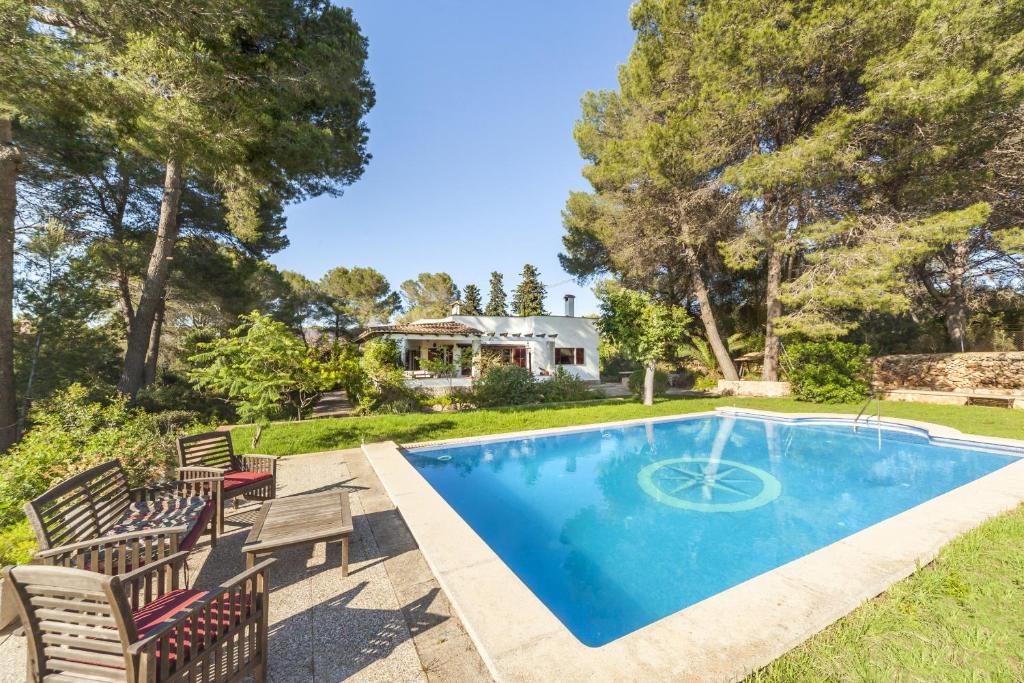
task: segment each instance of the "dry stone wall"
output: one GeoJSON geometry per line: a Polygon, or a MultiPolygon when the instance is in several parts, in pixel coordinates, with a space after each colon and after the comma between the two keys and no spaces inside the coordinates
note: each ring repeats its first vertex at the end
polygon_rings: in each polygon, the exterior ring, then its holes
{"type": "Polygon", "coordinates": [[[972,353],[921,354],[883,356],[873,359],[873,385],[879,389],[925,389],[945,391],[976,389],[992,389],[1010,391],[1024,390],[1024,352],[980,352],[972,353]]]}

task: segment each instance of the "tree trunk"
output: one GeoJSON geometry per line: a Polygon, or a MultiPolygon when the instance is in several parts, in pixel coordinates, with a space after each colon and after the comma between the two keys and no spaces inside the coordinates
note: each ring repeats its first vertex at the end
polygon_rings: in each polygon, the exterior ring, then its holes
{"type": "Polygon", "coordinates": [[[656,363],[652,360],[645,362],[644,367],[645,372],[644,377],[644,388],[643,405],[650,406],[654,404],[656,363]]]}
{"type": "Polygon", "coordinates": [[[170,159],[166,166],[163,196],[156,240],[151,254],[141,295],[129,332],[123,369],[118,389],[123,394],[134,397],[143,384],[146,356],[149,346],[154,321],[159,303],[165,295],[173,251],[179,233],[178,214],[182,185],[182,167],[176,159],[170,159]]]}
{"type": "Polygon", "coordinates": [[[14,258],[17,176],[21,159],[20,152],[13,142],[13,121],[8,118],[0,118],[0,453],[4,452],[18,439],[18,423],[14,371],[14,335],[13,312],[14,277],[14,258]]]}
{"type": "Polygon", "coordinates": [[[969,257],[969,245],[964,241],[954,245],[952,258],[949,263],[949,290],[943,301],[943,310],[948,337],[954,351],[966,351],[967,341],[966,334],[969,321],[969,312],[967,303],[964,279],[967,270],[969,257]]]}
{"type": "Polygon", "coordinates": [[[148,386],[155,380],[158,365],[161,337],[165,314],[165,298],[161,298],[157,308],[151,333],[144,374],[144,382],[143,386],[148,386]]]}
{"type": "Polygon", "coordinates": [[[740,379],[727,347],[720,334],[706,285],[697,263],[696,254],[687,249],[687,256],[691,269],[694,292],[699,306],[701,320],[708,340],[720,369],[725,379],[734,381],[740,379]]]}
{"type": "Polygon", "coordinates": [[[768,247],[768,268],[766,290],[766,307],[767,311],[765,331],[765,343],[762,376],[763,381],[778,381],[778,373],[780,346],[778,337],[775,331],[775,321],[782,313],[782,305],[779,297],[781,288],[782,276],[783,253],[775,244],[768,247]]]}

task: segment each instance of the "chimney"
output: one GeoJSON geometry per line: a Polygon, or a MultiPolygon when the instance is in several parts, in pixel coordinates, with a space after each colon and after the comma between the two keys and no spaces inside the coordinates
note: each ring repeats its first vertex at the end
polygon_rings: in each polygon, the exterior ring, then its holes
{"type": "Polygon", "coordinates": [[[575,296],[571,294],[565,294],[564,297],[565,317],[574,317],[574,302],[575,296]]]}
{"type": "Polygon", "coordinates": [[[457,316],[461,314],[461,301],[456,301],[452,303],[451,309],[451,313],[453,316],[457,316]]]}

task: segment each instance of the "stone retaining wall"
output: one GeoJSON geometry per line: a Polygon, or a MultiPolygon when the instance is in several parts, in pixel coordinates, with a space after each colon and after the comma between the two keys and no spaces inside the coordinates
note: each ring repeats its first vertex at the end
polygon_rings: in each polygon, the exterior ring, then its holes
{"type": "Polygon", "coordinates": [[[979,389],[1014,391],[1024,390],[1024,352],[980,352],[974,353],[920,354],[883,356],[873,359],[873,385],[879,389],[894,389],[907,388],[945,391],[979,389]]]}

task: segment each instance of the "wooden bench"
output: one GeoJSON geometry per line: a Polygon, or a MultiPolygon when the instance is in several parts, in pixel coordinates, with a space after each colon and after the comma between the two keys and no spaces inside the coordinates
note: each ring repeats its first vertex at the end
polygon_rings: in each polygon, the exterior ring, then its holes
{"type": "Polygon", "coordinates": [[[238,455],[234,452],[230,431],[215,431],[181,438],[176,441],[179,464],[178,475],[180,480],[185,481],[215,477],[221,480],[221,504],[218,509],[217,520],[218,529],[222,532],[224,516],[223,507],[229,498],[237,508],[237,497],[259,501],[270,500],[276,498],[276,475],[277,457],[264,455],[238,455]]]}
{"type": "Polygon", "coordinates": [[[266,680],[269,593],[266,573],[272,559],[242,573],[210,591],[197,591],[187,587],[186,555],[183,551],[120,576],[108,576],[66,567],[25,565],[7,569],[2,572],[26,632],[28,681],[128,681],[136,683],[166,681],[241,681],[251,678],[259,683],[266,680]]]}
{"type": "Polygon", "coordinates": [[[41,564],[72,566],[107,574],[121,573],[149,562],[192,547],[204,533],[209,533],[212,545],[216,543],[217,531],[214,521],[219,499],[220,480],[208,478],[141,488],[130,488],[127,474],[119,461],[114,460],[90,468],[61,482],[24,506],[25,513],[35,534],[39,549],[34,559],[41,564]]]}

